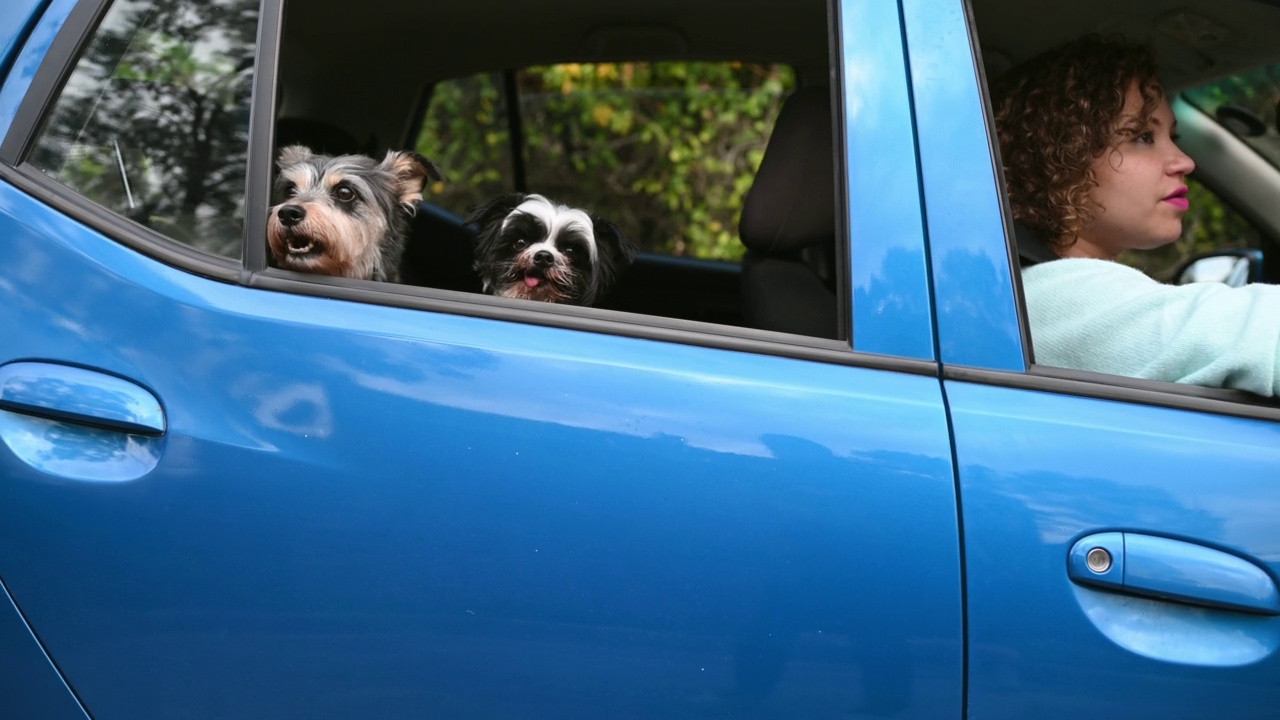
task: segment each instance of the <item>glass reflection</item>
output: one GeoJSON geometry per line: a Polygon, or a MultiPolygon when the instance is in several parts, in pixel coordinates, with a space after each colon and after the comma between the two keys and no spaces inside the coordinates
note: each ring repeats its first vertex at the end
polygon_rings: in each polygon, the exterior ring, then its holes
{"type": "Polygon", "coordinates": [[[242,240],[248,125],[258,11],[257,0],[120,0],[114,4],[72,74],[29,159],[32,164],[60,182],[113,211],[189,245],[218,254],[239,258],[242,240]]]}

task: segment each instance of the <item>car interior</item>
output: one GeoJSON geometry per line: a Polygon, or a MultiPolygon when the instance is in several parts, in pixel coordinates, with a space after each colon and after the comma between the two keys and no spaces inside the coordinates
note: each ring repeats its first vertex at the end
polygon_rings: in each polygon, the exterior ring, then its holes
{"type": "MultiPolygon", "coordinates": [[[[622,0],[604,5],[586,0],[544,0],[533,4],[478,0],[467,3],[383,3],[356,14],[330,0],[288,6],[280,62],[275,146],[300,143],[331,154],[413,147],[434,160],[439,147],[426,147],[423,125],[443,87],[455,80],[490,74],[503,96],[507,150],[499,189],[540,192],[520,132],[527,101],[512,99],[527,84],[518,73],[526,68],[611,63],[704,62],[774,64],[789,67],[795,78],[779,111],[760,126],[753,148],[762,150],[754,179],[736,207],[735,248],[714,258],[670,246],[663,234],[642,223],[623,229],[642,252],[601,306],[625,312],[829,338],[838,337],[837,304],[844,256],[837,238],[838,214],[832,104],[829,5],[819,0],[779,3],[768,0],[622,0]]],[[[1204,225],[1200,243],[1169,262],[1184,266],[1188,256],[1205,251],[1203,235],[1220,233],[1209,250],[1247,248],[1263,258],[1252,278],[1280,280],[1279,152],[1268,158],[1268,147],[1280,148],[1275,109],[1280,83],[1280,5],[1252,0],[1164,0],[1049,2],[973,0],[970,13],[980,42],[983,73],[989,79],[1048,47],[1089,32],[1119,33],[1152,46],[1179,120],[1182,147],[1199,165],[1194,177],[1251,231],[1247,238],[1234,225],[1204,225]],[[1258,79],[1250,92],[1227,93],[1247,74],[1258,79]]],[[[480,290],[469,263],[474,230],[464,222],[469,206],[445,192],[428,189],[401,266],[403,283],[455,292],[480,290]]],[[[620,192],[583,175],[574,201],[589,206],[607,193],[647,203],[635,185],[620,192]]],[[[467,123],[429,139],[439,146],[493,130],[467,123]]]]}
{"type": "MultiPolygon", "coordinates": [[[[653,250],[664,238],[645,235],[645,227],[621,228],[642,251],[600,306],[613,310],[826,337],[837,336],[834,198],[829,92],[827,5],[820,0],[805,0],[782,7],[770,2],[625,2],[606,5],[571,0],[553,0],[545,3],[387,4],[387,12],[334,21],[344,14],[337,8],[295,6],[285,17],[275,146],[300,143],[328,153],[379,152],[382,147],[413,147],[439,84],[484,73],[510,76],[524,68],[566,63],[708,62],[781,64],[790,69],[803,92],[787,108],[772,139],[766,126],[752,139],[757,150],[768,144],[755,185],[742,202],[741,245],[729,260],[653,250]],[[801,153],[825,160],[823,166],[807,168],[787,159],[801,153]],[[778,223],[778,211],[807,215],[803,222],[778,223]],[[450,28],[428,40],[417,30],[426,27],[450,28]],[[322,48],[342,46],[343,53],[323,53],[322,48]],[[526,32],[531,23],[539,23],[539,32],[526,32]]],[[[402,283],[472,293],[481,290],[470,266],[473,230],[463,223],[468,203],[450,203],[426,192],[401,264],[402,283]]],[[[515,179],[499,189],[549,193],[545,188],[515,179]]],[[[582,208],[595,206],[591,196],[573,198],[582,208]]],[[[508,113],[507,121],[518,126],[520,113],[508,113]]],[[[435,160],[431,146],[416,149],[435,160]]],[[[522,155],[515,132],[514,155],[522,155]]]]}

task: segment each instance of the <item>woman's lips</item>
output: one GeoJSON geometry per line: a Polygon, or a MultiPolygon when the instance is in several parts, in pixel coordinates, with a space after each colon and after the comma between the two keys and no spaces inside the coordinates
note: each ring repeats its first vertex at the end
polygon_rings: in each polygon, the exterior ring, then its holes
{"type": "Polygon", "coordinates": [[[1164,198],[1163,201],[1169,203],[1180,210],[1185,211],[1189,209],[1189,200],[1187,196],[1188,189],[1186,186],[1182,186],[1169,195],[1164,198]]]}

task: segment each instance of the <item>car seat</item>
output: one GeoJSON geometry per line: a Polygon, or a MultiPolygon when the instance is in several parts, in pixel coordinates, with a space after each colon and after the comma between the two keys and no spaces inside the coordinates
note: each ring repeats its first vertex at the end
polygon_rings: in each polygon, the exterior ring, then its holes
{"type": "Polygon", "coordinates": [[[742,299],[744,320],[749,327],[826,338],[838,338],[838,312],[835,290],[835,205],[834,154],[830,102],[826,86],[799,88],[785,100],[767,145],[761,166],[745,199],[738,232],[747,250],[742,265],[742,299]]]}
{"type": "Polygon", "coordinates": [[[296,144],[304,145],[317,153],[331,155],[356,154],[362,152],[359,144],[353,135],[335,125],[322,121],[299,117],[284,117],[277,120],[275,132],[275,143],[277,149],[296,144]]]}

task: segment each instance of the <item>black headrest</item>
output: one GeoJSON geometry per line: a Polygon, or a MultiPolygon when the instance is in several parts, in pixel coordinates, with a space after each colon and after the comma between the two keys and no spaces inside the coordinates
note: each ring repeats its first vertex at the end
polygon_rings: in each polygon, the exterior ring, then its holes
{"type": "Polygon", "coordinates": [[[828,90],[825,86],[796,89],[786,100],[777,119],[758,172],[745,199],[739,226],[740,239],[748,249],[770,254],[794,250],[833,240],[835,232],[834,150],[832,136],[831,111],[828,90]]]}
{"type": "Polygon", "coordinates": [[[1015,240],[1019,255],[1020,265],[1024,268],[1041,263],[1059,259],[1059,255],[1054,251],[1047,241],[1043,233],[1026,225],[1020,221],[1014,221],[1015,240]]]}
{"type": "Polygon", "coordinates": [[[332,155],[355,154],[360,152],[359,144],[354,136],[342,129],[327,122],[298,117],[286,117],[277,120],[275,133],[276,147],[281,148],[296,144],[303,145],[320,154],[332,155]]]}

